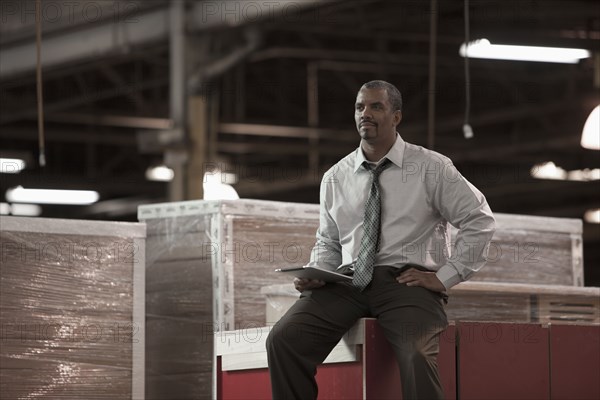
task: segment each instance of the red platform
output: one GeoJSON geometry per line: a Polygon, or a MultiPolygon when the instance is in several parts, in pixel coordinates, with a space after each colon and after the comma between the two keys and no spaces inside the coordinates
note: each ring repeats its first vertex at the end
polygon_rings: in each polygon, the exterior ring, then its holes
{"type": "Polygon", "coordinates": [[[514,398],[518,391],[518,400],[533,399],[549,399],[549,379],[548,329],[536,324],[490,323],[460,323],[459,328],[459,336],[458,355],[459,365],[458,382],[460,398],[465,400],[506,399],[514,398]]]}
{"type": "MultiPolygon", "coordinates": [[[[600,326],[554,325],[462,322],[451,326],[441,335],[438,362],[446,399],[478,399],[600,399],[600,326]]],[[[401,399],[399,372],[391,349],[375,319],[364,319],[359,321],[318,370],[319,399],[354,400],[358,399],[369,400],[401,399]]],[[[217,396],[218,400],[271,399],[270,386],[264,345],[269,329],[265,327],[251,332],[224,332],[217,340],[217,396]],[[252,340],[244,340],[244,335],[252,340]]]]}
{"type": "Polygon", "coordinates": [[[550,343],[551,365],[550,373],[551,391],[551,398],[568,400],[577,399],[586,399],[595,400],[600,399],[600,326],[582,326],[552,325],[550,331],[550,343]]]}

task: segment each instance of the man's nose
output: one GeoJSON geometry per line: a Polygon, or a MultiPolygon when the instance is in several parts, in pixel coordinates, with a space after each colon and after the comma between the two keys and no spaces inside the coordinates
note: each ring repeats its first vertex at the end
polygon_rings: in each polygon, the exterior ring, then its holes
{"type": "Polygon", "coordinates": [[[360,118],[363,119],[370,119],[371,117],[371,113],[369,108],[367,107],[366,107],[361,111],[360,116],[360,118]]]}

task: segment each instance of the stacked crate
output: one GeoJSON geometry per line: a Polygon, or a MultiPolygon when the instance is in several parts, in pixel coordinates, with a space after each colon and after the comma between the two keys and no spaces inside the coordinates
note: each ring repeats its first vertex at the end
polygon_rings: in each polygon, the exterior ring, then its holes
{"type": "Polygon", "coordinates": [[[143,224],[11,217],[0,217],[0,244],[2,251],[0,266],[0,397],[10,399],[50,398],[107,399],[142,399],[144,395],[144,342],[145,228],[143,224]]]}
{"type": "Polygon", "coordinates": [[[289,278],[272,272],[277,267],[301,265],[308,260],[311,247],[314,243],[315,223],[318,219],[318,209],[311,205],[249,200],[233,201],[194,201],[140,206],[138,217],[147,224],[147,300],[146,394],[148,399],[209,399],[214,391],[213,383],[214,369],[213,337],[216,332],[259,327],[265,325],[265,298],[259,289],[268,284],[289,282],[289,278]]]}

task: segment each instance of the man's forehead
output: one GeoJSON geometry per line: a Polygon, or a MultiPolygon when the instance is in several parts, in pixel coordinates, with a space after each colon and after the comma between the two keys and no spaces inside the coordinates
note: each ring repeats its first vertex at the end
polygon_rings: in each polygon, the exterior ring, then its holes
{"type": "Polygon", "coordinates": [[[387,91],[382,88],[373,88],[371,89],[367,88],[363,88],[358,91],[356,102],[359,103],[366,103],[385,102],[389,102],[387,91]]]}

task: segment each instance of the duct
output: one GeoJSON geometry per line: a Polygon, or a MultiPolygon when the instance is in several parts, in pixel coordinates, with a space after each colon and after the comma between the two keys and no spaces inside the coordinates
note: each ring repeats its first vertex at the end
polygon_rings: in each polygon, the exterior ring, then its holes
{"type": "MultiPolygon", "coordinates": [[[[69,31],[43,38],[42,49],[42,64],[44,68],[54,67],[63,64],[98,57],[117,52],[127,52],[130,47],[141,45],[149,42],[161,40],[167,37],[169,29],[168,9],[162,9],[137,16],[137,23],[127,23],[110,21],[103,24],[84,26],[80,29],[69,31]]],[[[36,61],[35,40],[30,40],[0,49],[0,78],[4,79],[15,74],[31,72],[35,69],[36,61]]]]}
{"type": "MultiPolygon", "coordinates": [[[[74,28],[55,31],[43,37],[42,56],[43,67],[47,68],[121,52],[128,52],[130,48],[158,41],[168,41],[170,14],[169,6],[132,15],[125,19],[111,18],[92,24],[80,25],[74,28]],[[133,18],[136,23],[130,23],[133,18]]],[[[225,0],[226,1],[201,1],[193,2],[188,13],[188,25],[191,32],[196,32],[242,25],[272,19],[291,18],[292,14],[315,7],[333,3],[340,0],[328,0],[324,1],[308,0],[300,2],[296,0],[258,1],[249,2],[225,0]]],[[[35,40],[32,38],[4,45],[0,51],[0,78],[4,79],[14,75],[31,72],[35,69],[36,61],[35,40]]],[[[217,72],[222,69],[221,64],[214,67],[217,72]]],[[[226,60],[224,64],[231,62],[226,60]]]]}
{"type": "Polygon", "coordinates": [[[292,20],[294,15],[302,11],[335,3],[342,0],[284,0],[272,1],[268,0],[256,1],[223,0],[221,1],[197,1],[190,12],[190,26],[192,30],[199,30],[223,28],[240,26],[251,23],[261,22],[267,20],[292,20]]]}
{"type": "MultiPolygon", "coordinates": [[[[118,20],[129,23],[137,22],[136,15],[153,10],[165,7],[169,0],[155,0],[151,1],[143,0],[111,1],[79,0],[75,2],[42,1],[41,5],[42,29],[44,37],[69,29],[73,30],[87,24],[95,24],[111,20],[118,20]]],[[[6,46],[13,43],[31,40],[35,37],[36,15],[36,9],[35,0],[3,1],[0,5],[0,13],[2,21],[0,25],[0,46],[6,46]]]]}

